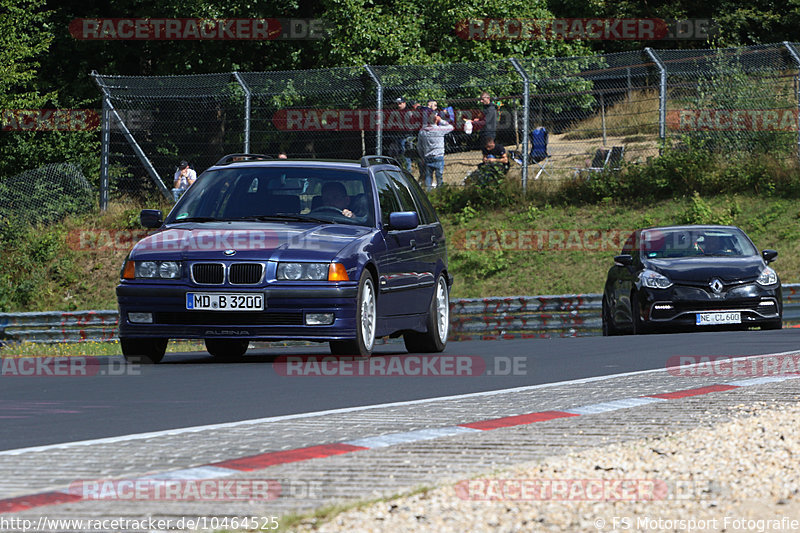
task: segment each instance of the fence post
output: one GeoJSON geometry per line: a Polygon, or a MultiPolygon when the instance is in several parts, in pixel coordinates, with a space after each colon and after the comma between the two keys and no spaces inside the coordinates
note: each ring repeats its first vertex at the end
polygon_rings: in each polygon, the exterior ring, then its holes
{"type": "Polygon", "coordinates": [[[119,125],[125,138],[131,146],[153,181],[167,200],[173,201],[173,197],[169,189],[165,186],[154,167],[138,144],[123,120],[112,104],[110,95],[107,89],[99,80],[99,76],[94,70],[91,75],[100,88],[104,96],[107,103],[108,109],[119,125]]]}
{"type": "Polygon", "coordinates": [[[631,69],[630,67],[626,67],[627,81],[627,99],[628,103],[630,103],[632,98],[632,86],[631,73],[631,69]]]}
{"type": "Polygon", "coordinates": [[[102,100],[101,146],[100,188],[100,208],[103,212],[107,209],[109,197],[109,173],[110,129],[110,103],[106,94],[104,94],[102,100]]]}
{"type": "Polygon", "coordinates": [[[667,79],[667,72],[665,66],[652,49],[646,46],[645,51],[657,66],[660,72],[659,99],[659,135],[663,146],[666,136],[666,113],[667,79]]]}
{"type": "MultiPolygon", "coordinates": [[[[787,41],[782,42],[786,48],[798,67],[798,75],[796,87],[797,89],[796,97],[798,105],[798,112],[800,117],[800,57],[792,44],[787,41]]],[[[798,130],[798,157],[800,160],[800,127],[798,130]]]]}
{"type": "Polygon", "coordinates": [[[603,145],[606,146],[607,144],[607,138],[606,121],[605,110],[604,93],[602,92],[600,93],[601,115],[601,123],[602,129],[603,145]]]}
{"type": "Polygon", "coordinates": [[[523,80],[523,126],[522,155],[522,187],[524,194],[527,190],[528,167],[529,159],[529,121],[530,111],[529,106],[530,98],[529,77],[516,58],[511,58],[510,61],[523,80]]]}
{"type": "Polygon", "coordinates": [[[244,153],[250,153],[250,142],[251,120],[251,92],[238,72],[233,72],[233,74],[245,93],[245,120],[244,143],[244,147],[243,149],[244,153]]]}
{"type": "Polygon", "coordinates": [[[382,155],[383,131],[383,115],[382,111],[383,89],[380,80],[370,67],[371,66],[365,64],[364,67],[377,86],[377,124],[376,147],[376,155],[382,155]]]}

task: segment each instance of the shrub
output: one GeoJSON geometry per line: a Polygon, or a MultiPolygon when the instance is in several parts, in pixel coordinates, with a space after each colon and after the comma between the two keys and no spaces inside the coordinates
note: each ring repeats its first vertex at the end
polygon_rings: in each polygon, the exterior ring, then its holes
{"type": "Polygon", "coordinates": [[[463,187],[444,184],[431,192],[430,199],[439,213],[460,213],[468,206],[475,208],[500,208],[518,205],[523,194],[519,182],[507,176],[501,165],[491,165],[487,164],[480,167],[468,176],[463,187]]]}
{"type": "Polygon", "coordinates": [[[621,171],[606,171],[590,175],[589,180],[566,182],[554,196],[562,203],[594,203],[602,201],[606,198],[630,199],[640,204],[674,197],[691,196],[696,192],[703,195],[747,193],[795,198],[800,196],[800,168],[796,159],[773,154],[720,154],[709,150],[705,142],[694,139],[684,139],[680,142],[665,148],[661,156],[653,159],[646,165],[624,165],[621,171]]]}

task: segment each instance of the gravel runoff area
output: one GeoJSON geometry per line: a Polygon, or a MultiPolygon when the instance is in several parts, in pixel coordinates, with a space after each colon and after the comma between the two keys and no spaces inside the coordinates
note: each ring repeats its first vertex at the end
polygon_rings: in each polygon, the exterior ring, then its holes
{"type": "Polygon", "coordinates": [[[305,532],[486,532],[605,532],[620,531],[677,532],[704,531],[744,532],[800,532],[800,400],[796,406],[763,402],[739,405],[742,416],[710,428],[702,428],[605,446],[525,464],[423,492],[345,511],[323,522],[309,518],[297,525],[295,530],[305,532]]]}

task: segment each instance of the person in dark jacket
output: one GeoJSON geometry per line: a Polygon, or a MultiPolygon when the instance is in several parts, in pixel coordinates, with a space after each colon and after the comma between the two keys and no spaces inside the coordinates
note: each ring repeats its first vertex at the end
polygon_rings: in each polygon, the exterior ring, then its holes
{"type": "Polygon", "coordinates": [[[498,120],[498,109],[496,104],[491,101],[491,95],[487,92],[483,92],[480,97],[480,101],[483,105],[483,117],[480,119],[471,119],[473,126],[481,128],[479,143],[480,148],[485,146],[488,139],[495,139],[498,120]]]}

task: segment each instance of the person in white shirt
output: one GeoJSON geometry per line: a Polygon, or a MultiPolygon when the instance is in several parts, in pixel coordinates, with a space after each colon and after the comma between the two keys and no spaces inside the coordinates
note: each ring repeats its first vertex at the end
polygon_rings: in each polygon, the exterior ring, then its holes
{"type": "Polygon", "coordinates": [[[454,127],[438,115],[434,114],[428,114],[429,124],[423,127],[418,134],[417,149],[423,165],[425,178],[426,188],[429,190],[443,183],[444,157],[445,149],[444,136],[453,131],[454,127]],[[432,179],[434,171],[436,174],[436,184],[432,184],[432,179]]]}
{"type": "Polygon", "coordinates": [[[172,193],[176,203],[183,193],[194,183],[197,178],[196,172],[192,169],[190,167],[188,162],[184,160],[180,164],[175,172],[172,193]]]}

